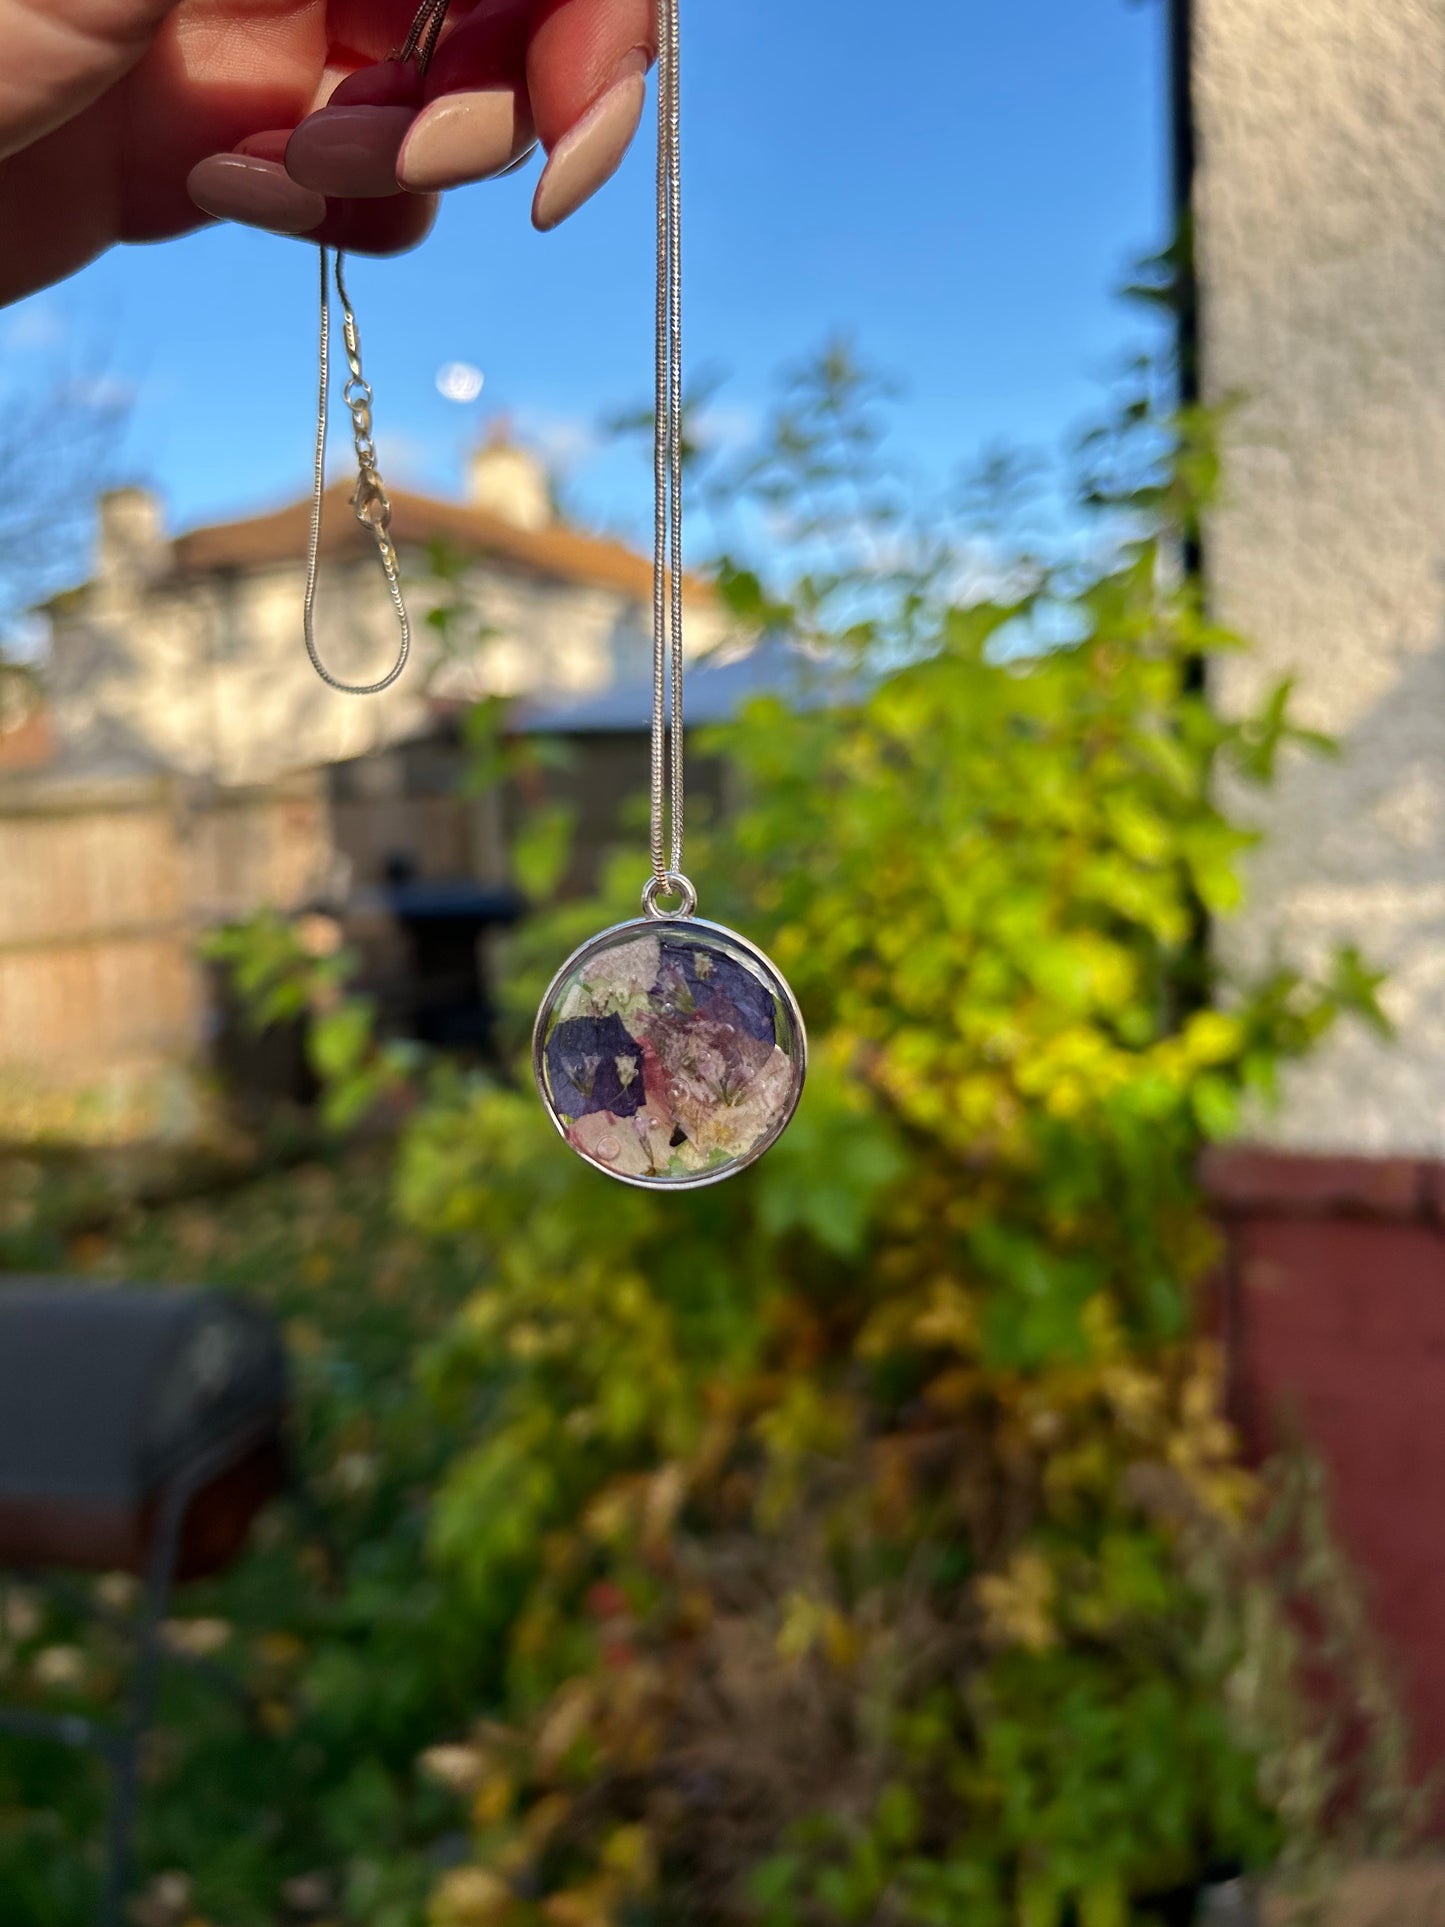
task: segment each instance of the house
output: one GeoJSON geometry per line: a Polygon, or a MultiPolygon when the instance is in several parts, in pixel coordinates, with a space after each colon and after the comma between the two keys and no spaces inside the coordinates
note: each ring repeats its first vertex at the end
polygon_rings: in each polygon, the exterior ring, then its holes
{"type": "MultiPolygon", "coordinates": [[[[302,603],[310,502],[171,537],[156,497],[130,487],[101,497],[94,577],[49,603],[48,703],[59,768],[88,776],[164,772],[236,789],[364,755],[423,733],[436,705],[495,695],[587,696],[641,676],[651,658],[652,562],[618,540],[588,534],[556,517],[547,474],[529,452],[498,436],[472,455],[467,498],[458,503],[392,490],[393,525],[416,638],[412,667],[391,690],[364,700],[333,691],[318,679],[302,645],[302,603]],[[449,642],[426,618],[444,600],[465,608],[449,642]],[[451,557],[450,581],[439,584],[431,555],[451,557]]],[[[318,640],[324,659],[342,677],[367,679],[393,660],[398,634],[371,538],[352,515],[346,484],[327,489],[318,598],[318,640]]],[[[701,654],[721,640],[727,627],[708,594],[691,585],[688,649],[701,654]]]]}
{"type": "Polygon", "coordinates": [[[1281,1109],[1253,1120],[1247,1142],[1216,1155],[1209,1172],[1230,1238],[1224,1316],[1234,1355],[1236,1411],[1261,1446],[1291,1413],[1331,1471],[1340,1530],[1364,1569],[1426,1763],[1445,1762],[1445,1027],[1445,123],[1445,0],[1396,7],[1338,0],[1171,0],[1179,92],[1176,134],[1181,211],[1193,217],[1198,289],[1199,376],[1205,401],[1239,398],[1229,428],[1225,496],[1204,533],[1204,584],[1213,612],[1256,645],[1211,670],[1215,700],[1236,713],[1284,675],[1294,678],[1298,718],[1337,740],[1339,757],[1290,756],[1272,795],[1250,808],[1266,834],[1251,867],[1249,907],[1216,935],[1225,966],[1281,957],[1315,965],[1345,944],[1388,973],[1384,997],[1395,1038],[1349,1023],[1286,1078],[1281,1109]]]}
{"type": "MultiPolygon", "coordinates": [[[[405,944],[397,944],[389,888],[406,879],[423,951],[456,960],[457,928],[440,929],[434,885],[455,886],[447,904],[497,903],[508,874],[506,804],[494,793],[466,795],[459,719],[478,698],[500,694],[543,706],[611,701],[642,745],[650,704],[652,561],[623,543],[578,529],[556,514],[546,472],[529,452],[496,435],[472,457],[465,501],[393,492],[394,526],[417,641],[409,670],[393,689],[366,699],[335,692],[319,681],[302,644],[302,601],[310,503],[171,536],[156,498],[134,487],[101,497],[93,578],[50,602],[44,707],[0,740],[0,1132],[127,1136],[191,1128],[193,1076],[216,1023],[215,993],[194,958],[201,932],[267,904],[289,909],[323,901],[356,923],[398,1009],[414,1003],[405,944]],[[444,606],[453,617],[440,629],[426,617],[444,606]]],[[[328,491],[318,603],[320,647],[338,672],[365,676],[394,656],[396,627],[370,535],[355,522],[344,487],[328,491]]],[[[746,650],[703,584],[687,583],[688,655],[746,650]]],[[[617,804],[646,785],[646,758],[640,746],[617,804]]],[[[609,814],[588,810],[594,842],[609,814]]]]}

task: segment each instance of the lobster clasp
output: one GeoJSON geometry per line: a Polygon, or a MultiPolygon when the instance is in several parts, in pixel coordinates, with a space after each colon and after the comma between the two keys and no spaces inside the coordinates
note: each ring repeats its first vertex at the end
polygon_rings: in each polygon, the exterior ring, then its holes
{"type": "Polygon", "coordinates": [[[393,511],[380,476],[374,467],[362,466],[351,502],[356,519],[375,534],[384,534],[389,527],[393,511]]]}

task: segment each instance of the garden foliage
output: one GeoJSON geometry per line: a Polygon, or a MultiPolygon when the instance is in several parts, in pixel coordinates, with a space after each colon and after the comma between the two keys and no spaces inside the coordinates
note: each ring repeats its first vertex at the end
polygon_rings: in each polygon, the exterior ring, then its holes
{"type": "MultiPolygon", "coordinates": [[[[1089,443],[1062,561],[905,510],[879,459],[876,393],[840,348],[795,384],[756,460],[717,493],[764,509],[782,565],[765,574],[725,563],[720,580],[740,616],[779,625],[813,650],[815,688],[803,703],[759,700],[723,736],[742,804],[695,846],[704,912],[761,940],[794,983],[812,1030],[812,1081],[797,1123],[758,1169],[716,1191],[661,1199],[615,1188],[559,1149],[529,1090],[459,1082],[420,1110],[405,1136],[398,1196],[409,1221],[475,1249],[481,1287],[428,1367],[439,1407],[473,1436],[436,1495],[431,1551],[495,1636],[495,1674],[445,1768],[471,1799],[475,1857],[440,1885],[436,1927],[755,1921],[781,1927],[852,1921],[1110,1927],[1219,1856],[1257,1864],[1281,1849],[1282,1808],[1245,1702],[1245,1525],[1257,1497],[1220,1414],[1218,1357],[1201,1334],[1200,1286],[1215,1250],[1197,1189],[1196,1160],[1345,1009],[1378,1022],[1372,977],[1348,954],[1318,983],[1287,970],[1225,983],[1202,947],[1202,918],[1234,907],[1250,834],[1219,802],[1222,781],[1265,782],[1293,731],[1284,688],[1248,717],[1224,719],[1206,701],[1198,665],[1239,644],[1210,621],[1176,560],[1212,476],[1209,419],[1160,419],[1140,393],[1089,443]]],[[[601,902],[565,903],[533,919],[511,962],[517,1043],[548,971],[579,937],[630,911],[637,857],[621,859],[601,902]]]]}
{"type": "MultiPolygon", "coordinates": [[[[185,1830],[197,1909],[230,1927],[272,1918],[279,1881],[320,1866],[335,1918],[404,1927],[429,1887],[432,1927],[882,1927],[1122,1927],[1219,1858],[1260,1865],[1317,1837],[1339,1808],[1254,1543],[1260,1500],[1225,1423],[1200,1292],[1215,1250],[1195,1176],[1201,1146],[1233,1129],[1343,1012],[1377,1022],[1373,977],[1349,954],[1316,982],[1285,968],[1226,982],[1204,943],[1205,920],[1234,908],[1251,833],[1221,798],[1247,793],[1297,741],[1283,688],[1247,717],[1221,718],[1207,701],[1199,665],[1240,644],[1211,621],[1177,560],[1214,483],[1211,420],[1160,414],[1141,383],[1083,449],[1076,485],[1037,541],[999,463],[963,511],[917,502],[886,465],[883,397],[840,347],[797,378],[747,461],[700,467],[695,488],[725,516],[720,587],[741,620],[793,636],[808,664],[802,701],[758,700],[714,745],[732,761],[736,808],[697,830],[688,857],[705,913],[763,944],[793,982],[812,1032],[810,1082],[795,1124],[757,1168],[711,1191],[656,1197],[612,1184],[559,1143],[525,1076],[529,1018],[547,978],[578,941],[635,912],[644,846],[621,853],[593,899],[543,902],[510,946],[505,976],[514,1082],[419,1067],[376,1043],[370,1010],[271,921],[228,946],[273,1015],[313,1008],[315,1057],[338,1128],[389,1104],[407,1107],[394,1176],[395,1239],[472,1288],[429,1324],[411,1391],[378,1404],[329,1339],[309,1399],[340,1428],[316,1444],[331,1470],[359,1452],[372,1469],[363,1524],[308,1581],[305,1531],[289,1556],[292,1596],[234,1610],[298,1625],[270,1715],[312,1807],[275,1816],[266,1895],[253,1834],[210,1849],[185,1830]]],[[[157,1810],[204,1802],[202,1750],[157,1810]]],[[[494,776],[509,758],[491,711],[477,736],[494,776]]],[[[407,1261],[390,1255],[383,1290],[394,1308],[407,1261]]],[[[528,773],[544,821],[546,763],[528,773]]]]}

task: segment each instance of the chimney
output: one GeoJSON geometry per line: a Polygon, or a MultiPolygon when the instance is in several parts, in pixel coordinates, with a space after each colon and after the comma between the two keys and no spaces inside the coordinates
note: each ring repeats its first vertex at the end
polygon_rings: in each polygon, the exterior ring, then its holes
{"type": "Polygon", "coordinates": [[[137,592],[165,572],[169,564],[171,549],[165,528],[163,507],[158,497],[141,486],[128,486],[103,492],[98,503],[97,582],[115,590],[137,592]]]}
{"type": "Polygon", "coordinates": [[[468,504],[486,511],[519,528],[538,531],[554,520],[550,484],[546,468],[534,453],[515,444],[504,421],[494,426],[486,442],[472,453],[468,465],[468,504]]]}

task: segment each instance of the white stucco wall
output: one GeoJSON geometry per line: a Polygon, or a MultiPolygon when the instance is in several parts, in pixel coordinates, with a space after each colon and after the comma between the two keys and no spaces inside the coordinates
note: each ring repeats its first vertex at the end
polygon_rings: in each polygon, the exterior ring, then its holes
{"type": "Polygon", "coordinates": [[[1286,1107],[1260,1134],[1284,1147],[1445,1155],[1445,0],[1197,0],[1196,100],[1202,161],[1196,202],[1207,392],[1247,398],[1232,433],[1227,499],[1208,531],[1209,582],[1217,614],[1255,640],[1255,653],[1215,670],[1219,700],[1236,707],[1285,672],[1298,677],[1300,719],[1340,740],[1342,762],[1294,762],[1260,816],[1270,839],[1252,867],[1250,910],[1219,935],[1226,959],[1255,963],[1276,948],[1309,960],[1351,941],[1392,973],[1386,1002],[1401,1031],[1394,1048],[1352,1025],[1288,1080],[1286,1107]]]}

